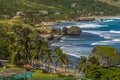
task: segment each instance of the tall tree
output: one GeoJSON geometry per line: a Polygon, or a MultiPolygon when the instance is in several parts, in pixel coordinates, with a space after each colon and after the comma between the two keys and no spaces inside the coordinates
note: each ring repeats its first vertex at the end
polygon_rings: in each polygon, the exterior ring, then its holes
{"type": "Polygon", "coordinates": [[[64,64],[67,68],[68,62],[69,64],[69,59],[67,55],[64,53],[63,52],[60,48],[56,48],[55,51],[56,55],[57,54],[56,67],[57,68],[58,63],[63,66],[64,64]]]}

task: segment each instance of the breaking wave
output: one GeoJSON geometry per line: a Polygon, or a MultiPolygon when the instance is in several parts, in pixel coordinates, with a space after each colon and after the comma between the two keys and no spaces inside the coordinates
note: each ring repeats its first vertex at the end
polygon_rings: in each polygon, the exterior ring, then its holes
{"type": "MultiPolygon", "coordinates": [[[[83,23],[85,24],[73,25],[73,26],[77,26],[81,28],[98,28],[103,27],[107,27],[107,25],[103,25],[95,24],[91,24],[83,23]]],[[[65,27],[70,28],[71,26],[67,26],[65,27]]]]}
{"type": "Polygon", "coordinates": [[[98,35],[101,37],[103,37],[105,39],[112,39],[111,35],[107,33],[109,32],[107,31],[82,31],[85,32],[98,35]]]}
{"type": "Polygon", "coordinates": [[[109,30],[111,31],[108,32],[113,33],[115,33],[120,34],[120,31],[109,30]]]}
{"type": "Polygon", "coordinates": [[[93,45],[112,45],[116,43],[120,43],[120,39],[114,39],[112,40],[100,41],[92,43],[90,44],[93,45]]]}

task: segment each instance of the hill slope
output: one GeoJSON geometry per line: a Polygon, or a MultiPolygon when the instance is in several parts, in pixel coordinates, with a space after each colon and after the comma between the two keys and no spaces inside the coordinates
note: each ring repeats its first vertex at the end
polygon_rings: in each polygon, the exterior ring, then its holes
{"type": "Polygon", "coordinates": [[[16,15],[16,12],[20,11],[24,11],[22,12],[26,13],[24,17],[24,18],[28,18],[26,19],[31,21],[29,22],[33,22],[36,21],[36,23],[41,21],[45,21],[49,20],[47,21],[62,19],[70,19],[70,18],[72,19],[80,16],[97,15],[101,16],[116,15],[120,15],[120,8],[116,6],[110,5],[106,3],[96,0],[0,0],[0,17],[3,16],[9,16],[10,18],[16,15]],[[38,13],[41,11],[46,11],[49,13],[47,14],[42,14],[38,13]],[[54,15],[54,12],[60,12],[60,15],[54,15]]]}
{"type": "Polygon", "coordinates": [[[111,5],[117,6],[120,7],[120,0],[98,0],[106,3],[107,3],[111,5]]]}

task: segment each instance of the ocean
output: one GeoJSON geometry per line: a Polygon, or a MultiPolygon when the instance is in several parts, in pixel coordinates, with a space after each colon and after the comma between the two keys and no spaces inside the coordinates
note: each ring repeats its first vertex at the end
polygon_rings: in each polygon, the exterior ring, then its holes
{"type": "Polygon", "coordinates": [[[120,18],[115,17],[111,18],[113,17],[109,18],[102,18],[105,19],[101,22],[96,21],[88,22],[67,22],[56,24],[58,25],[50,26],[53,28],[59,28],[66,27],[77,26],[81,28],[82,30],[82,31],[81,35],[77,36],[66,36],[62,37],[62,39],[60,41],[56,42],[53,43],[52,46],[57,46],[61,48],[65,53],[72,56],[80,58],[78,57],[83,56],[89,56],[91,53],[93,48],[100,45],[108,46],[112,46],[116,48],[119,52],[120,50],[120,18]]]}

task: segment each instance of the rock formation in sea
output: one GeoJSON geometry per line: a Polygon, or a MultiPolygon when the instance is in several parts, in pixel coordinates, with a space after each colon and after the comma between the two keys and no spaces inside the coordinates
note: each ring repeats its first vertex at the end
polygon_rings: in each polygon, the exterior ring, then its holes
{"type": "Polygon", "coordinates": [[[80,27],[74,26],[69,27],[71,28],[63,27],[61,31],[63,32],[61,32],[62,34],[63,35],[76,36],[80,35],[82,31],[80,27]]]}
{"type": "Polygon", "coordinates": [[[67,34],[67,35],[72,36],[76,36],[81,34],[82,30],[79,28],[81,27],[73,26],[69,28],[68,27],[67,34]]]}

